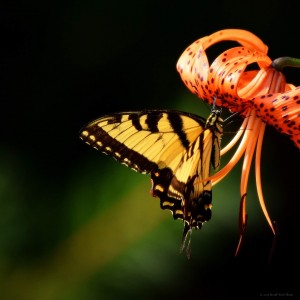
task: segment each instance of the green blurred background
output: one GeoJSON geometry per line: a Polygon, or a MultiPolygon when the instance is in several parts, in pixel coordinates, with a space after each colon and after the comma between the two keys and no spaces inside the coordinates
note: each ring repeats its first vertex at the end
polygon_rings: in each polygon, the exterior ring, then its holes
{"type": "MultiPolygon", "coordinates": [[[[238,239],[239,188],[241,168],[240,163],[213,191],[213,218],[202,230],[192,233],[192,257],[189,261],[179,250],[183,227],[182,222],[173,220],[170,212],[159,209],[159,200],[150,196],[150,178],[134,172],[86,145],[78,137],[78,131],[88,122],[109,112],[150,108],[175,108],[206,116],[210,109],[186,89],[175,69],[176,62],[183,50],[196,39],[224,28],[240,28],[249,30],[258,35],[269,46],[271,58],[286,56],[299,57],[299,1],[252,1],[248,5],[240,1],[213,2],[195,1],[35,1],[2,2],[0,12],[1,57],[0,62],[1,89],[0,206],[0,299],[56,300],[175,299],[254,299],[273,294],[278,296],[299,299],[299,175],[299,152],[288,139],[268,127],[263,148],[262,178],[264,195],[271,217],[278,222],[279,233],[271,265],[267,262],[273,238],[259,206],[252,173],[249,184],[248,201],[249,220],[243,247],[239,256],[235,259],[234,254],[238,239]]],[[[300,86],[299,70],[286,69],[288,81],[300,86]]],[[[232,136],[232,132],[224,135],[225,142],[232,136]]]]}

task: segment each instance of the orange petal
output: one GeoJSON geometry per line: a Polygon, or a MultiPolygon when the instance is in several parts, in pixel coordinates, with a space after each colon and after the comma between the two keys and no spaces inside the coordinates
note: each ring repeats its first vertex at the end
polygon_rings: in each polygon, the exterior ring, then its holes
{"type": "Polygon", "coordinates": [[[244,74],[246,67],[250,64],[256,62],[259,67],[265,67],[271,64],[270,58],[266,56],[267,46],[263,44],[261,40],[251,33],[247,31],[234,29],[227,29],[215,33],[209,36],[199,39],[188,47],[183,53],[179,59],[177,65],[177,69],[180,74],[183,81],[190,91],[194,93],[199,97],[211,104],[215,103],[218,106],[227,107],[234,107],[233,111],[240,111],[244,109],[247,102],[239,98],[237,91],[239,84],[241,88],[255,75],[251,72],[244,74]],[[210,66],[208,60],[205,50],[212,45],[221,41],[227,41],[229,40],[236,41],[245,47],[234,47],[220,54],[210,66]],[[215,96],[219,98],[215,101],[215,96]]]}
{"type": "Polygon", "coordinates": [[[251,83],[255,86],[260,82],[256,76],[259,70],[249,72],[244,70],[251,64],[256,63],[262,66],[269,66],[271,62],[270,58],[262,53],[241,47],[235,47],[237,48],[232,48],[222,53],[212,64],[210,68],[210,73],[207,81],[215,84],[210,86],[210,90],[213,90],[220,100],[216,105],[229,107],[233,111],[240,111],[244,109],[246,105],[249,105],[247,97],[251,98],[254,96],[248,96],[244,89],[251,83]]]}
{"type": "Polygon", "coordinates": [[[235,254],[236,257],[240,251],[244,235],[247,223],[247,220],[248,216],[246,212],[246,195],[248,194],[243,194],[240,201],[239,220],[239,239],[235,254]]]}
{"type": "Polygon", "coordinates": [[[266,207],[264,199],[262,190],[261,177],[261,167],[260,169],[261,161],[261,155],[263,139],[266,124],[262,122],[257,143],[256,153],[255,164],[255,172],[256,184],[257,192],[260,204],[264,215],[274,235],[275,235],[275,230],[272,222],[266,207]]]}
{"type": "Polygon", "coordinates": [[[296,89],[288,91],[284,93],[277,93],[259,96],[252,99],[253,103],[258,115],[268,124],[276,128],[280,132],[287,135],[292,139],[296,146],[300,149],[300,87],[297,87],[296,89]]]}
{"type": "Polygon", "coordinates": [[[203,43],[206,38],[203,38],[196,41],[185,50],[179,59],[177,65],[177,69],[183,81],[190,91],[201,97],[201,96],[198,92],[198,88],[202,82],[206,82],[209,68],[209,63],[205,51],[203,47],[203,43]]]}
{"type": "Polygon", "coordinates": [[[250,49],[255,50],[262,52],[266,54],[268,50],[268,48],[262,41],[262,40],[252,33],[248,31],[239,29],[225,29],[216,32],[206,37],[204,41],[203,40],[203,45],[204,49],[206,49],[212,45],[222,41],[235,41],[245,47],[250,49]]]}

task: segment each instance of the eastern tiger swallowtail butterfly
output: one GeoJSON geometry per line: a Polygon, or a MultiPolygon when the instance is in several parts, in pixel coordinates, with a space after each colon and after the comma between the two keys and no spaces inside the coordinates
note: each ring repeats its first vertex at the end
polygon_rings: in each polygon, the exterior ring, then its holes
{"type": "MultiPolygon", "coordinates": [[[[184,225],[181,252],[184,248],[187,235],[192,233],[192,229],[200,229],[203,223],[211,219],[212,195],[212,185],[210,181],[205,180],[211,175],[211,166],[216,170],[220,164],[220,144],[223,131],[223,121],[220,115],[220,110],[213,108],[207,120],[194,114],[184,112],[168,110],[149,110],[138,112],[130,112],[114,113],[94,120],[81,130],[80,138],[89,145],[113,157],[119,162],[141,173],[151,175],[152,186],[151,191],[152,196],[160,198],[160,208],[168,209],[172,212],[174,219],[183,219],[184,225]]],[[[190,239],[186,250],[189,258],[190,252],[190,239]]]]}

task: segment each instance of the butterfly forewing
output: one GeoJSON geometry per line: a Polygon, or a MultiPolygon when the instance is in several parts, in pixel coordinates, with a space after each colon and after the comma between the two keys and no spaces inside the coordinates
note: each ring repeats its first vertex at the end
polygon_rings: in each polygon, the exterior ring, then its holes
{"type": "Polygon", "coordinates": [[[189,137],[193,139],[201,132],[204,120],[198,116],[198,121],[192,119],[182,114],[182,116],[177,116],[178,112],[158,111],[134,112],[115,114],[98,119],[90,123],[81,131],[80,136],[84,141],[99,150],[109,155],[113,156],[119,161],[140,172],[150,173],[153,169],[155,165],[163,166],[172,162],[174,158],[182,156],[185,150],[189,147],[187,138],[184,132],[187,128],[189,137]],[[175,132],[172,126],[176,128],[175,132]]]}

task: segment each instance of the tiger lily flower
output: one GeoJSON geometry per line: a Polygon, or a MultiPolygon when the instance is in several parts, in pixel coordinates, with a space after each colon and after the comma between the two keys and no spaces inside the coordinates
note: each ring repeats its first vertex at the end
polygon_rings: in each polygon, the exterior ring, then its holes
{"type": "Polygon", "coordinates": [[[245,118],[239,131],[229,144],[221,150],[221,157],[228,151],[241,139],[238,149],[227,164],[218,172],[209,178],[214,186],[227,175],[240,159],[244,156],[240,188],[241,201],[240,212],[240,237],[236,253],[239,251],[247,219],[246,206],[246,199],[248,180],[253,157],[255,151],[255,173],[258,198],[265,217],[274,235],[276,234],[275,229],[267,210],[263,197],[260,170],[262,143],[266,124],[273,126],[280,132],[289,136],[296,146],[300,149],[300,88],[286,82],[285,76],[281,71],[282,66],[300,65],[297,59],[285,58],[273,61],[267,56],[268,47],[256,36],[248,31],[236,29],[227,29],[199,39],[189,46],[182,54],[177,63],[177,69],[183,81],[189,90],[208,103],[227,108],[232,112],[237,112],[245,118]],[[206,50],[213,45],[223,41],[234,41],[238,43],[237,47],[231,48],[220,54],[213,62],[209,63],[206,50]]]}

